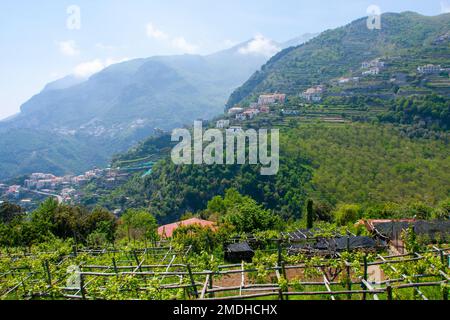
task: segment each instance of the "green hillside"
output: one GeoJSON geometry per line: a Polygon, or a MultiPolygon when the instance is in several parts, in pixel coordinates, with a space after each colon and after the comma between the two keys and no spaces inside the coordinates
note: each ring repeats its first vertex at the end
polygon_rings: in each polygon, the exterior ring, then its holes
{"type": "Polygon", "coordinates": [[[161,129],[168,130],[188,124],[199,118],[207,119],[221,113],[230,93],[245,80],[266,61],[267,57],[260,55],[242,55],[237,53],[240,46],[208,56],[191,55],[150,57],[146,59],[137,59],[113,65],[83,81],[67,77],[50,84],[41,92],[22,105],[20,114],[10,120],[0,122],[0,179],[10,178],[18,174],[28,174],[34,171],[57,173],[79,173],[95,166],[105,166],[113,154],[124,151],[161,129]]]}
{"type": "MultiPolygon", "coordinates": [[[[271,177],[260,176],[258,166],[175,166],[169,158],[160,162],[153,168],[152,175],[143,179],[137,176],[119,188],[94,199],[89,197],[90,201],[112,209],[147,206],[162,222],[174,221],[187,212],[197,212],[206,208],[207,202],[217,195],[223,195],[228,188],[235,188],[243,194],[249,196],[286,219],[301,216],[307,199],[314,198],[317,202],[332,206],[342,203],[357,203],[367,207],[379,205],[388,202],[405,203],[419,201],[431,204],[435,204],[449,196],[450,166],[450,155],[448,142],[440,140],[411,139],[406,137],[398,130],[391,126],[362,124],[327,124],[313,123],[282,129],[281,144],[281,166],[278,175],[271,177]]],[[[135,155],[136,159],[143,154],[141,149],[135,155]]],[[[128,152],[127,157],[133,156],[128,152]]]]}
{"type": "Polygon", "coordinates": [[[222,116],[231,120],[231,125],[247,128],[281,128],[281,169],[277,176],[263,177],[256,166],[175,166],[167,157],[170,147],[170,136],[147,140],[125,154],[115,158],[115,162],[157,155],[167,158],[154,165],[151,176],[142,178],[140,174],[115,190],[102,190],[100,182],[91,184],[86,190],[85,204],[98,203],[112,209],[124,209],[128,207],[147,207],[163,222],[172,222],[187,212],[198,212],[205,209],[209,200],[230,188],[234,188],[286,219],[301,217],[308,198],[327,207],[335,207],[342,203],[356,203],[366,208],[381,207],[390,202],[405,204],[418,202],[434,205],[449,196],[450,167],[448,130],[450,126],[450,82],[447,73],[424,74],[418,71],[418,66],[432,63],[447,68],[450,64],[450,47],[447,40],[437,41],[441,36],[447,34],[450,24],[450,14],[430,17],[408,12],[400,14],[384,14],[382,30],[367,30],[366,19],[360,19],[344,27],[325,32],[303,45],[286,49],[274,57],[230,97],[228,107],[240,103],[245,107],[263,92],[282,92],[288,95],[287,103],[272,105],[270,113],[261,114],[251,120],[241,121],[229,116],[222,116]],[[320,102],[308,102],[297,95],[309,86],[322,84],[326,89],[320,102]],[[385,63],[378,74],[364,75],[363,62],[379,59],[385,63]],[[342,77],[358,80],[341,81],[342,77]]]}
{"type": "MultiPolygon", "coordinates": [[[[386,58],[388,62],[387,72],[384,77],[388,82],[391,75],[401,72],[407,76],[414,75],[418,66],[430,63],[438,64],[449,67],[450,48],[448,40],[440,43],[436,42],[439,37],[446,34],[450,29],[450,14],[445,14],[433,17],[427,17],[409,11],[401,14],[387,13],[382,15],[382,30],[369,30],[366,25],[366,18],[359,19],[346,26],[325,32],[305,44],[284,50],[274,57],[231,95],[227,105],[229,107],[239,103],[254,99],[260,93],[277,91],[286,93],[290,95],[297,95],[302,91],[313,85],[324,84],[339,77],[356,74],[361,75],[360,69],[362,62],[378,58],[386,58]]],[[[427,87],[428,91],[444,92],[450,94],[448,81],[443,85],[438,81],[427,87]]],[[[419,77],[412,79],[407,79],[409,86],[416,87],[421,86],[419,77]]]]}

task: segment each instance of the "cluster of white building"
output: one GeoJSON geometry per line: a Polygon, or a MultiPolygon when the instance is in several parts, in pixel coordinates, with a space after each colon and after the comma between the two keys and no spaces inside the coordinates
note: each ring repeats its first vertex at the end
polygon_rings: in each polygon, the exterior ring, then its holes
{"type": "Polygon", "coordinates": [[[258,101],[258,106],[266,106],[278,103],[283,104],[285,103],[286,99],[286,94],[282,94],[277,93],[273,94],[270,94],[260,95],[258,101]]]}
{"type": "Polygon", "coordinates": [[[386,65],[385,62],[380,59],[373,59],[375,60],[367,61],[363,62],[361,66],[362,69],[366,69],[362,73],[363,76],[370,75],[378,75],[385,66],[386,65]]]}
{"type": "Polygon", "coordinates": [[[80,185],[88,181],[93,178],[100,176],[104,171],[100,169],[95,169],[86,172],[82,175],[76,176],[68,175],[61,177],[56,176],[52,174],[44,173],[35,173],[31,174],[29,178],[24,181],[24,187],[28,189],[33,189],[37,190],[48,189],[54,190],[61,186],[66,187],[72,185],[80,185]]]}
{"type": "Polygon", "coordinates": [[[438,74],[438,73],[450,71],[450,68],[442,68],[442,66],[440,65],[426,64],[428,65],[420,66],[416,69],[419,73],[424,74],[438,74]]]}
{"type": "MultiPolygon", "coordinates": [[[[243,121],[247,120],[252,119],[256,116],[261,113],[270,113],[271,109],[270,108],[271,105],[280,104],[284,104],[286,100],[286,94],[275,93],[273,94],[265,94],[259,96],[258,101],[250,104],[249,108],[245,109],[238,106],[228,109],[228,116],[234,116],[236,120],[243,121]]],[[[216,124],[216,128],[227,128],[230,124],[230,120],[219,120],[216,124]]]]}
{"type": "Polygon", "coordinates": [[[319,85],[307,89],[307,90],[300,94],[300,97],[310,102],[320,102],[322,99],[323,95],[325,91],[325,87],[323,85],[319,85]]]}

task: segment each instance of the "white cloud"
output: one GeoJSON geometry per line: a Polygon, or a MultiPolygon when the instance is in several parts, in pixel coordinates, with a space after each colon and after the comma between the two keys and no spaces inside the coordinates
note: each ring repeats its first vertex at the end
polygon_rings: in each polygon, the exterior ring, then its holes
{"type": "Polygon", "coordinates": [[[450,2],[448,1],[441,1],[441,9],[442,13],[450,13],[450,2]]]}
{"type": "Polygon", "coordinates": [[[184,53],[192,54],[198,51],[198,46],[188,43],[185,38],[181,37],[177,37],[172,40],[172,45],[184,53]]]}
{"type": "Polygon", "coordinates": [[[198,46],[190,43],[183,37],[174,37],[157,28],[153,23],[149,22],[146,26],[146,33],[149,38],[159,40],[157,41],[162,41],[176,49],[184,53],[193,54],[198,51],[198,46]]]}
{"type": "Polygon", "coordinates": [[[231,40],[227,39],[222,42],[222,46],[225,48],[230,48],[237,45],[238,43],[238,42],[231,40]]]}
{"type": "Polygon", "coordinates": [[[58,43],[59,49],[61,53],[67,56],[75,56],[80,54],[80,52],[75,41],[73,40],[69,40],[67,41],[62,41],[58,43]]]}
{"type": "Polygon", "coordinates": [[[127,58],[115,60],[117,59],[113,59],[109,58],[104,60],[98,59],[81,63],[74,68],[73,73],[76,77],[83,78],[87,78],[92,75],[102,70],[111,65],[127,61],[130,60],[127,58]]]}
{"type": "Polygon", "coordinates": [[[246,46],[239,49],[239,53],[245,55],[253,54],[258,55],[262,55],[270,57],[282,50],[271,40],[266,38],[262,35],[257,35],[253,40],[249,42],[246,46]]]}
{"type": "Polygon", "coordinates": [[[107,51],[115,50],[117,48],[114,46],[105,44],[100,42],[101,43],[96,43],[95,47],[98,49],[104,50],[107,51]]]}
{"type": "Polygon", "coordinates": [[[148,23],[146,26],[146,32],[148,37],[153,39],[160,40],[166,40],[170,37],[167,34],[160,30],[155,27],[152,23],[148,23]]]}

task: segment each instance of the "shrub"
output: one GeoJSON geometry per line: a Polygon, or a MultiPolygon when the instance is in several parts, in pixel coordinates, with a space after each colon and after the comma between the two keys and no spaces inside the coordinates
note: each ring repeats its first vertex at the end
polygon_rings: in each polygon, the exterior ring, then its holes
{"type": "Polygon", "coordinates": [[[355,223],[360,217],[361,208],[359,205],[351,204],[342,204],[337,207],[337,209],[334,213],[335,220],[338,225],[341,226],[347,225],[350,223],[355,223]]]}

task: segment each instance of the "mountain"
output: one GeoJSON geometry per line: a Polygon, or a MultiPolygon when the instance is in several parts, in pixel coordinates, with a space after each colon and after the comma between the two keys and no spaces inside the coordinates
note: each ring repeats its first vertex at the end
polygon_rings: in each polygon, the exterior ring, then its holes
{"type": "Polygon", "coordinates": [[[95,166],[105,165],[112,154],[125,150],[136,143],[154,133],[156,129],[168,130],[188,124],[199,118],[209,119],[223,112],[223,107],[231,92],[245,81],[256,70],[271,57],[266,54],[272,50],[279,50],[276,44],[270,40],[258,37],[229,49],[206,56],[194,55],[158,56],[124,62],[110,66],[86,80],[68,76],[47,85],[43,90],[21,106],[21,112],[13,118],[0,123],[0,179],[36,171],[49,171],[56,174],[76,173],[95,166]],[[263,41],[265,51],[252,50],[254,41],[263,41]]]}
{"type": "Polygon", "coordinates": [[[367,209],[399,204],[412,203],[419,209],[424,203],[435,204],[448,197],[449,173],[449,144],[450,99],[443,96],[450,94],[448,73],[425,75],[418,72],[417,67],[429,63],[439,64],[449,68],[450,47],[448,43],[450,26],[450,14],[428,17],[408,12],[400,14],[383,14],[382,30],[368,30],[364,18],[338,29],[327,31],[302,45],[285,49],[276,55],[232,95],[228,105],[249,102],[260,93],[278,91],[290,94],[284,105],[271,105],[271,114],[261,114],[250,120],[242,121],[231,118],[231,124],[249,128],[280,128],[280,172],[273,176],[261,176],[258,166],[246,165],[176,166],[169,157],[171,144],[169,135],[148,139],[127,152],[114,158],[113,167],[147,158],[164,159],[154,165],[150,175],[138,174],[113,191],[104,188],[105,181],[95,181],[86,188],[83,203],[87,205],[103,205],[112,210],[123,210],[130,207],[147,207],[163,223],[176,221],[186,213],[203,211],[211,199],[218,195],[223,195],[228,188],[234,188],[285,218],[299,218],[304,211],[307,200],[311,199],[327,208],[344,203],[356,203],[367,209]],[[309,85],[326,83],[328,94],[320,103],[307,103],[294,96],[309,85]],[[378,75],[362,76],[362,62],[379,58],[387,64],[378,75]],[[360,78],[354,83],[336,84],[341,77],[352,77],[356,75],[360,78]]]}
{"type": "Polygon", "coordinates": [[[303,44],[319,35],[318,33],[307,33],[302,35],[284,42],[280,45],[283,49],[286,49],[291,47],[295,47],[303,44]]]}
{"type": "Polygon", "coordinates": [[[450,178],[448,144],[443,140],[409,139],[395,126],[354,123],[344,125],[333,123],[296,123],[288,126],[284,124],[280,127],[280,171],[275,176],[261,176],[259,166],[249,165],[175,165],[170,158],[170,135],[150,139],[115,160],[119,163],[152,155],[167,155],[153,167],[152,174],[144,177],[139,173],[124,184],[111,190],[107,182],[100,179],[92,181],[84,190],[82,204],[90,206],[104,206],[111,210],[147,207],[157,218],[160,223],[170,223],[176,221],[187,212],[195,213],[206,209],[207,203],[216,196],[223,196],[227,189],[235,188],[242,194],[249,196],[286,219],[301,217],[308,198],[327,207],[333,207],[341,203],[356,203],[368,208],[386,203],[415,203],[421,201],[434,205],[448,197],[448,182],[450,178]]]}
{"type": "Polygon", "coordinates": [[[411,12],[398,13],[387,13],[382,15],[382,28],[378,30],[369,30],[366,24],[367,18],[362,18],[342,27],[324,32],[310,41],[296,47],[291,47],[280,52],[269,60],[266,64],[239,88],[233,92],[227,104],[227,108],[253,98],[260,93],[278,91],[292,95],[296,95],[303,90],[313,85],[317,85],[345,75],[352,71],[359,70],[362,62],[382,57],[395,57],[406,61],[411,56],[421,58],[413,60],[414,64],[408,65],[410,71],[415,71],[418,67],[417,63],[425,64],[432,60],[443,65],[449,65],[448,57],[449,55],[448,38],[446,43],[436,46],[436,39],[448,33],[450,29],[450,14],[443,14],[438,16],[430,17],[411,12]]]}
{"type": "Polygon", "coordinates": [[[50,83],[45,86],[42,92],[45,92],[55,90],[60,90],[69,88],[81,83],[85,81],[85,79],[83,78],[77,77],[73,75],[69,75],[61,79],[59,79],[50,83]]]}

